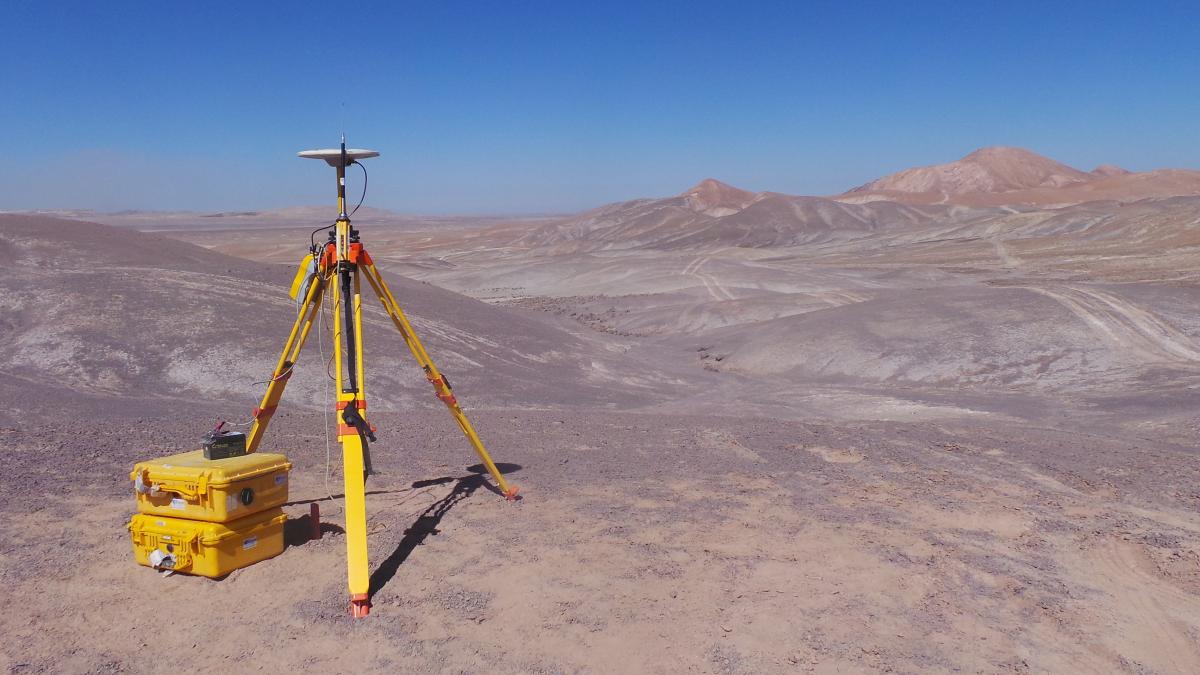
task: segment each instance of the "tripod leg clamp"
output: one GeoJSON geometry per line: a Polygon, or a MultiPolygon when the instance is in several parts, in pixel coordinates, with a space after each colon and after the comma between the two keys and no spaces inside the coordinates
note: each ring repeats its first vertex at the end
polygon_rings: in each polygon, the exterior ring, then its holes
{"type": "Polygon", "coordinates": [[[373,429],[361,415],[356,407],[347,406],[342,412],[342,419],[348,427],[353,428],[360,438],[362,449],[365,475],[374,475],[370,454],[370,442],[376,441],[373,429]]]}

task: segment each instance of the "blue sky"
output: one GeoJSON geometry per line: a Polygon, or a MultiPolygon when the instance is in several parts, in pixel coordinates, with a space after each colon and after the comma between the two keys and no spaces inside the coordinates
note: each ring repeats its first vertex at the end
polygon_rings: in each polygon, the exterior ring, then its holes
{"type": "Polygon", "coordinates": [[[0,209],[60,208],[232,210],[326,202],[332,179],[321,165],[293,156],[300,149],[334,145],[344,124],[350,143],[383,151],[371,164],[370,205],[415,213],[518,213],[573,211],[625,198],[674,194],[709,176],[749,189],[805,194],[833,194],[899,168],[952,160],[985,145],[1020,145],[1087,170],[1108,161],[1137,171],[1166,166],[1200,167],[1200,2],[1183,2],[572,2],[75,3],[5,2],[6,45],[0,57],[4,102],[0,107],[0,209]]]}

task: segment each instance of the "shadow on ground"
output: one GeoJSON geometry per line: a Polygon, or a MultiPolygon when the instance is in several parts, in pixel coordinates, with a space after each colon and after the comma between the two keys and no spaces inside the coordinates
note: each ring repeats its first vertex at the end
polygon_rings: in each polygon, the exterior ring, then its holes
{"type": "MultiPolygon", "coordinates": [[[[481,486],[501,496],[502,492],[486,480],[486,469],[481,463],[467,467],[469,475],[456,477],[448,476],[414,482],[411,487],[415,488],[452,483],[456,483],[451,492],[428,507],[405,531],[403,537],[395,549],[371,576],[369,593],[371,598],[389,582],[409,555],[430,536],[440,533],[438,527],[442,519],[455,505],[468,498],[481,486]]],[[[497,466],[501,473],[507,475],[519,471],[522,466],[500,462],[497,466]]]]}

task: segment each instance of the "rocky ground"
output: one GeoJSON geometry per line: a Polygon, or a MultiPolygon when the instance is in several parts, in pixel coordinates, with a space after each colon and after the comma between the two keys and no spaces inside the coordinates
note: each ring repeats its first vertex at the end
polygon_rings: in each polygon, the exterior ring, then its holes
{"type": "Polygon", "coordinates": [[[550,672],[573,671],[1057,672],[1074,671],[1189,672],[1200,660],[1196,619],[1200,606],[1199,477],[1193,448],[1010,425],[899,423],[825,424],[746,418],[501,410],[479,411],[477,425],[525,499],[510,504],[492,492],[441,410],[375,416],[381,432],[374,456],[381,473],[369,482],[373,610],[367,621],[347,617],[336,450],[328,488],[321,414],[282,414],[269,445],[295,460],[288,549],[283,555],[216,581],[178,576],[163,578],[132,563],[124,525],[132,506],[126,472],[133,462],[194,437],[203,417],[41,421],[5,430],[10,442],[0,506],[9,525],[3,543],[5,666],[14,672],[156,671],[165,659],[201,670],[358,670],[550,672]],[[303,519],[311,499],[321,504],[327,532],[320,541],[305,541],[303,519]]]}

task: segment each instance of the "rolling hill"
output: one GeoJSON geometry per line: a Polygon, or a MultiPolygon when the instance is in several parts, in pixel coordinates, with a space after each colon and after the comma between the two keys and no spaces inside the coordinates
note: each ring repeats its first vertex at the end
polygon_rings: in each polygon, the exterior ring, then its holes
{"type": "MultiPolygon", "coordinates": [[[[0,215],[0,247],[10,266],[0,285],[4,319],[0,326],[5,392],[32,405],[89,407],[92,403],[125,399],[148,410],[166,408],[186,400],[240,401],[247,410],[256,403],[292,322],[297,307],[285,292],[294,269],[236,258],[162,236],[93,223],[36,216],[0,215]]],[[[564,400],[616,405],[608,385],[622,378],[621,362],[536,316],[488,304],[420,282],[387,273],[388,281],[430,352],[468,402],[522,406],[552,406],[564,400]],[[595,372],[596,363],[609,363],[602,375],[595,372]]],[[[371,373],[373,407],[436,404],[398,334],[370,296],[364,296],[366,357],[371,373]]],[[[312,335],[284,400],[304,408],[322,404],[326,382],[318,336],[312,335]]],[[[324,355],[330,357],[327,335],[324,355]]]]}
{"type": "Polygon", "coordinates": [[[970,217],[962,209],[942,206],[920,206],[883,202],[851,204],[819,197],[796,196],[770,192],[752,193],[709,179],[679,195],[658,199],[640,199],[608,205],[579,215],[564,222],[545,225],[517,239],[518,246],[548,247],[557,252],[629,249],[685,250],[708,246],[755,248],[780,247],[858,238],[887,228],[908,226],[944,217],[953,211],[960,217],[970,217]]]}

